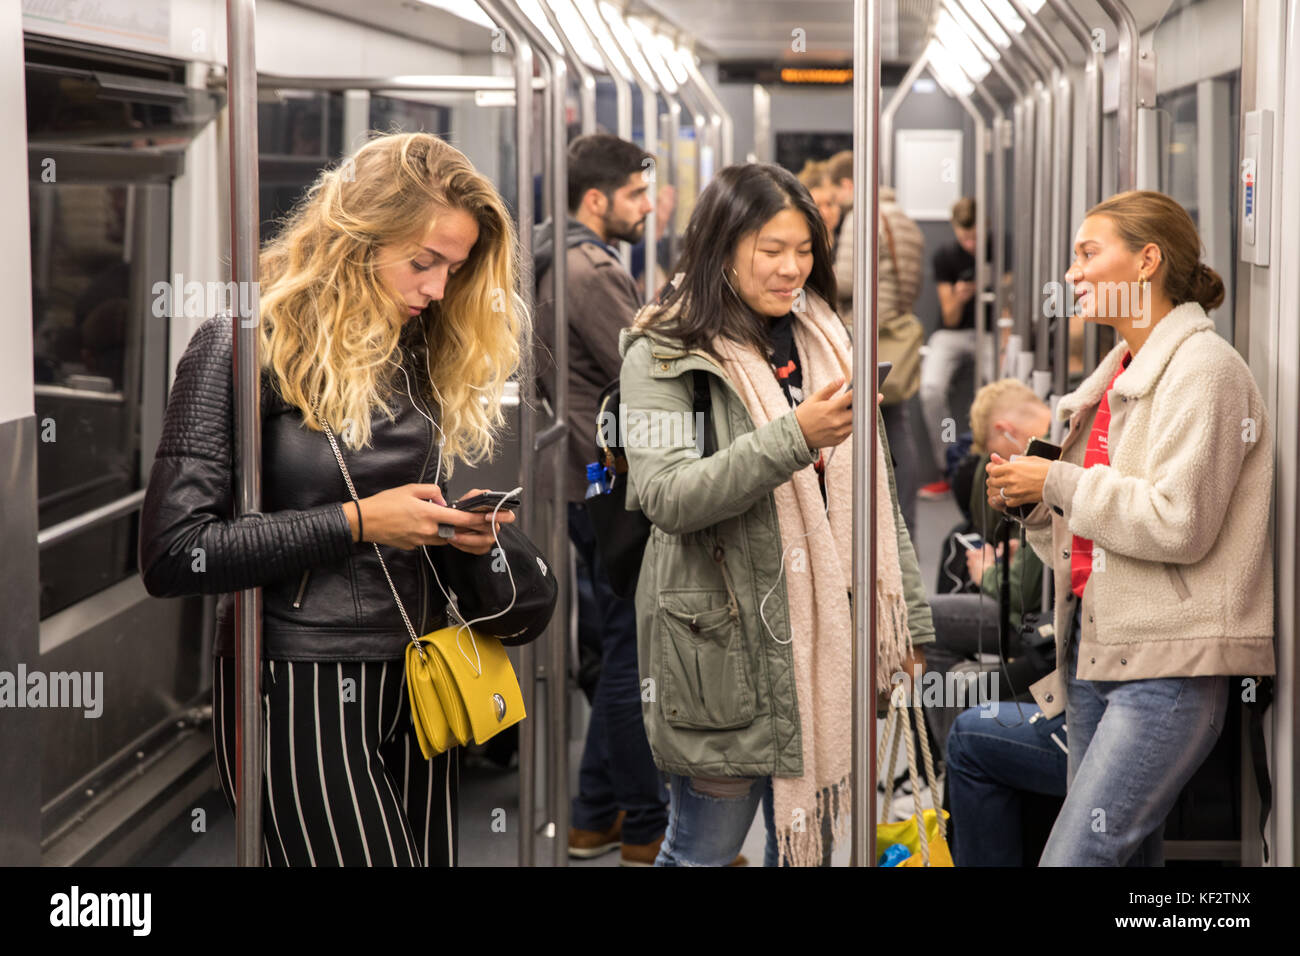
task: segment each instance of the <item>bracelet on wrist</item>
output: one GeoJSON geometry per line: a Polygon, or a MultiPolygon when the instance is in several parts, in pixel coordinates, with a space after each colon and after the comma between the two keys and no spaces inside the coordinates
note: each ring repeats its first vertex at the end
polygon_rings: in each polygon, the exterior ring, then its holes
{"type": "Polygon", "coordinates": [[[364,543],[364,528],[359,501],[354,500],[353,503],[356,508],[358,525],[358,543],[364,543]]]}

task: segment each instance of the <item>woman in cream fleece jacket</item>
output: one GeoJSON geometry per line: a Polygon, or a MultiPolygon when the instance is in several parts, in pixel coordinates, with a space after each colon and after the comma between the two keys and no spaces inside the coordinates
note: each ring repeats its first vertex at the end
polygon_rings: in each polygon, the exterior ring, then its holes
{"type": "Polygon", "coordinates": [[[1273,465],[1272,432],[1262,397],[1246,364],[1205,314],[1223,301],[1219,275],[1199,261],[1200,239],[1186,211],[1163,194],[1129,191],[1093,207],[1076,235],[1075,260],[1068,273],[1085,319],[1115,327],[1121,340],[1090,377],[1059,403],[1057,416],[1068,423],[1059,462],[1028,456],[989,464],[988,492],[992,506],[1034,504],[1025,523],[1030,544],[1055,572],[1057,669],[1030,689],[1047,717],[1066,709],[1070,741],[1069,790],[1040,865],[1155,865],[1161,861],[1163,822],[1179,793],[1215,745],[1231,698],[1229,676],[1273,674],[1273,555],[1269,521],[1273,465]]]}

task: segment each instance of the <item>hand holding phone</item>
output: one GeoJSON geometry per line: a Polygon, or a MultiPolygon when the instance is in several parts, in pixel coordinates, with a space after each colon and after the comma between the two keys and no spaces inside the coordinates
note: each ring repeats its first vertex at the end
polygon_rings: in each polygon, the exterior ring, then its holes
{"type": "Polygon", "coordinates": [[[840,445],[852,431],[852,390],[839,391],[847,383],[842,379],[837,379],[814,392],[796,407],[795,416],[809,448],[816,449],[840,445]]]}

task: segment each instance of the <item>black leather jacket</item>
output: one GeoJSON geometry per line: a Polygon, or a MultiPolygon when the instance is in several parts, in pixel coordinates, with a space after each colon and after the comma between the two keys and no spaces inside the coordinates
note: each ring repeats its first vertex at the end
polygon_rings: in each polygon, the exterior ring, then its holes
{"type": "MultiPolygon", "coordinates": [[[[351,498],[326,435],[303,427],[300,412],[282,400],[265,372],[261,386],[263,512],[234,518],[232,336],[229,318],[210,319],[196,332],[178,366],[141,515],[139,561],[145,588],[156,597],[218,593],[216,654],[233,656],[234,591],[263,587],[263,643],[265,659],[330,661],[383,660],[401,657],[409,637],[371,543],[354,543],[342,504],[351,498]]],[[[392,422],[382,413],[372,416],[372,445],[356,453],[339,443],[360,499],[402,484],[434,481],[438,452],[433,426],[413,406],[401,374],[397,373],[392,422]]],[[[380,546],[384,559],[418,635],[446,624],[447,604],[421,551],[380,546]]],[[[428,547],[444,588],[456,595],[462,614],[487,614],[500,608],[468,607],[459,583],[485,572],[491,555],[476,556],[448,547],[428,547]]],[[[499,636],[518,633],[527,623],[519,608],[478,629],[499,636]]],[[[402,360],[415,400],[421,402],[422,362],[404,345],[402,360]]]]}

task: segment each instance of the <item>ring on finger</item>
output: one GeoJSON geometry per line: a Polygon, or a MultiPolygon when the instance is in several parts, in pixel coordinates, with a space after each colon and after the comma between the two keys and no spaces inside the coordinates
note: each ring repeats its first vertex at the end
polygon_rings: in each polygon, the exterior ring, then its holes
{"type": "Polygon", "coordinates": [[[1005,488],[999,488],[999,493],[1003,501],[1009,501],[1005,493],[1005,488]]]}

